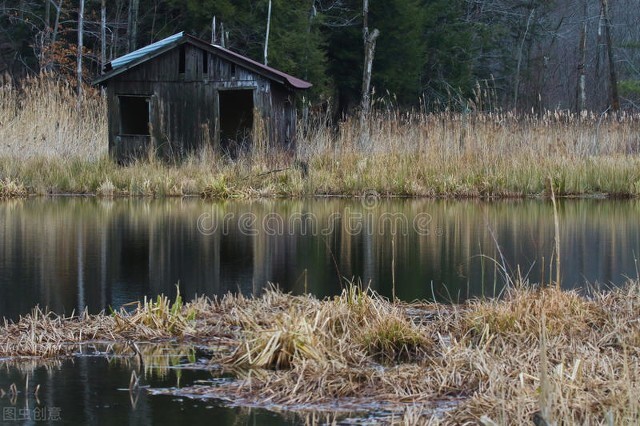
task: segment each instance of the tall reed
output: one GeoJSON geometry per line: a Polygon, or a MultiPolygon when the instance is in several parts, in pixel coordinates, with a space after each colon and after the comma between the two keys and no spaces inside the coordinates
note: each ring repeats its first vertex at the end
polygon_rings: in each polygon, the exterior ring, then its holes
{"type": "Polygon", "coordinates": [[[558,196],[596,194],[635,196],[640,193],[640,114],[574,114],[562,111],[549,111],[541,115],[517,115],[510,113],[433,113],[385,108],[374,111],[370,116],[366,135],[362,136],[360,120],[349,117],[334,125],[326,114],[311,115],[300,121],[295,152],[268,145],[263,139],[266,134],[261,126],[254,142],[255,150],[232,160],[222,152],[208,146],[177,164],[164,164],[152,158],[136,162],[126,167],[119,167],[107,158],[107,126],[105,101],[98,91],[87,91],[80,110],[70,87],[47,76],[29,78],[19,86],[7,84],[0,87],[0,179],[9,179],[33,193],[95,193],[106,196],[175,196],[203,194],[208,197],[298,196],[331,194],[360,195],[367,193],[401,196],[496,197],[549,196],[551,186],[558,196]]]}

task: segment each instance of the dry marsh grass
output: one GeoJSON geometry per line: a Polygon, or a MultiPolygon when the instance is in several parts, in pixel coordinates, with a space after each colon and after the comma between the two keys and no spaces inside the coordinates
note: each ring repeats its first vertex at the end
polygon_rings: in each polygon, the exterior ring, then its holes
{"type": "Polygon", "coordinates": [[[167,296],[162,295],[158,295],[155,301],[146,297],[142,302],[135,302],[136,307],[129,316],[126,311],[114,312],[112,316],[115,321],[115,327],[114,329],[116,333],[129,333],[133,328],[135,336],[139,339],[141,335],[145,335],[151,338],[158,337],[158,333],[167,333],[171,336],[181,336],[190,334],[194,334],[195,330],[193,329],[196,312],[196,304],[185,307],[178,290],[175,300],[172,303],[167,296]]]}
{"type": "Polygon", "coordinates": [[[255,150],[232,161],[212,149],[205,149],[177,164],[164,164],[152,158],[139,161],[127,167],[119,167],[107,158],[107,130],[105,101],[99,94],[88,89],[79,109],[72,89],[48,76],[25,80],[20,87],[8,83],[0,87],[0,180],[9,180],[32,194],[67,193],[92,193],[101,196],[147,196],[152,197],[198,195],[214,198],[323,195],[327,194],[358,195],[369,192],[396,196],[497,197],[547,196],[550,192],[549,177],[558,196],[606,193],[615,196],[637,196],[640,192],[640,115],[574,114],[556,111],[537,116],[519,116],[509,113],[451,113],[401,112],[391,109],[375,111],[363,131],[358,120],[349,118],[334,126],[329,126],[327,117],[316,116],[301,124],[295,154],[266,149],[264,143],[257,141],[255,150]]]}
{"type": "Polygon", "coordinates": [[[66,319],[38,310],[14,323],[5,323],[0,334],[0,357],[33,356],[46,358],[69,353],[68,348],[83,342],[174,341],[197,343],[214,348],[212,364],[235,374],[236,380],[182,388],[183,395],[229,399],[237,403],[282,408],[339,406],[342,401],[347,407],[370,406],[371,402],[387,407],[414,407],[397,421],[451,424],[475,423],[524,424],[541,415],[551,424],[636,424],[640,419],[640,282],[632,281],[622,288],[586,296],[574,291],[523,286],[509,290],[501,300],[474,300],[455,306],[426,303],[394,303],[356,286],[347,287],[340,296],[322,300],[309,296],[291,296],[272,289],[256,299],[231,294],[217,300],[200,299],[187,303],[160,298],[110,315],[82,315],[66,319]],[[448,408],[433,412],[440,404],[448,408]]]}
{"type": "Polygon", "coordinates": [[[14,198],[26,197],[28,193],[26,189],[22,184],[15,182],[8,178],[3,179],[5,180],[0,180],[0,200],[14,198]]]}
{"type": "Polygon", "coordinates": [[[369,358],[392,363],[400,359],[419,359],[421,354],[425,354],[429,341],[400,309],[374,293],[365,292],[354,286],[343,292],[341,296],[328,303],[306,296],[299,297],[284,310],[273,313],[272,300],[283,294],[276,293],[263,299],[264,312],[272,313],[268,319],[256,319],[256,303],[234,310],[234,316],[238,318],[238,324],[245,334],[243,342],[224,363],[240,367],[280,369],[310,362],[322,362],[329,359],[340,365],[355,365],[369,358]]]}
{"type": "Polygon", "coordinates": [[[38,77],[29,77],[18,86],[9,81],[0,86],[0,157],[9,157],[23,161],[41,158],[53,158],[61,160],[72,158],[80,158],[86,161],[94,161],[104,156],[107,148],[105,143],[107,135],[106,106],[104,99],[96,91],[85,91],[80,108],[73,88],[49,75],[38,77]]]}

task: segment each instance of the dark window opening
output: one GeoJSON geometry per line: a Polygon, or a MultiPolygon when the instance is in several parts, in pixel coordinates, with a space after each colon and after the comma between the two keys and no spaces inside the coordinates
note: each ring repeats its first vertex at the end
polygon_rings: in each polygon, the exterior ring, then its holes
{"type": "Polygon", "coordinates": [[[180,75],[185,73],[186,61],[186,55],[185,46],[181,44],[179,51],[179,71],[180,75]]]}
{"type": "Polygon", "coordinates": [[[202,71],[204,75],[208,74],[208,52],[204,51],[203,50],[202,59],[203,63],[202,64],[202,71]]]}
{"type": "Polygon", "coordinates": [[[128,135],[149,135],[149,129],[150,115],[149,106],[150,98],[142,96],[119,96],[120,109],[121,129],[121,134],[128,135]]]}
{"type": "Polygon", "coordinates": [[[234,156],[251,145],[251,135],[253,127],[253,114],[254,110],[253,93],[253,89],[243,89],[241,90],[233,90],[219,91],[220,133],[220,142],[222,147],[229,155],[234,156]]]}
{"type": "Polygon", "coordinates": [[[231,78],[236,78],[236,65],[237,64],[233,63],[231,65],[231,78]]]}

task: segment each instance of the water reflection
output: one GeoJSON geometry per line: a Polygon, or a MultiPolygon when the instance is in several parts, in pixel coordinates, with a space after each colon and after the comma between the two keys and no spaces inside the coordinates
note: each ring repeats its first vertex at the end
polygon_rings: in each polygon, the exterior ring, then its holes
{"type": "MultiPolygon", "coordinates": [[[[174,294],[176,282],[187,299],[197,295],[217,295],[232,291],[258,295],[269,281],[278,283],[285,291],[310,292],[323,296],[339,293],[344,278],[358,277],[385,295],[391,295],[392,278],[395,274],[397,296],[407,300],[434,297],[455,300],[499,291],[503,283],[491,259],[502,259],[497,245],[513,273],[519,264],[521,273],[535,282],[549,279],[553,242],[553,211],[550,201],[524,200],[495,202],[436,200],[346,200],[340,199],[229,201],[209,203],[198,199],[154,200],[102,200],[91,198],[43,198],[0,202],[0,316],[15,318],[37,304],[65,314],[87,308],[93,312],[140,299],[143,295],[174,294]]],[[[570,287],[589,281],[622,283],[626,276],[636,277],[635,255],[640,252],[640,226],[638,222],[639,201],[569,200],[559,203],[563,285],[570,287]]]]}
{"type": "MultiPolygon", "coordinates": [[[[128,387],[132,369],[124,363],[110,362],[103,357],[89,357],[85,356],[61,361],[56,365],[46,365],[30,366],[19,363],[11,364],[0,363],[0,388],[6,392],[0,399],[0,424],[19,424],[80,425],[84,424],[119,425],[150,425],[213,424],[227,425],[236,424],[284,425],[301,423],[293,415],[289,418],[266,410],[237,407],[226,407],[218,401],[202,401],[166,396],[153,396],[144,391],[137,393],[134,405],[128,387]],[[13,383],[18,391],[14,397],[10,392],[13,383]]],[[[145,375],[144,385],[152,387],[179,387],[179,380],[188,386],[200,380],[211,379],[211,374],[205,371],[185,370],[171,370],[163,376],[145,375]]]]}

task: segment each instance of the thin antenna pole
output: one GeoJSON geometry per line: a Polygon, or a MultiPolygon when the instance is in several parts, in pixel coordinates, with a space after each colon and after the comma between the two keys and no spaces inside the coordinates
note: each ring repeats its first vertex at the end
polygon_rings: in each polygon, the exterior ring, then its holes
{"type": "Polygon", "coordinates": [[[270,29],[271,13],[271,8],[272,4],[271,0],[269,0],[268,8],[268,12],[267,23],[265,40],[264,53],[264,64],[267,65],[268,63],[268,46],[270,29]]]}

